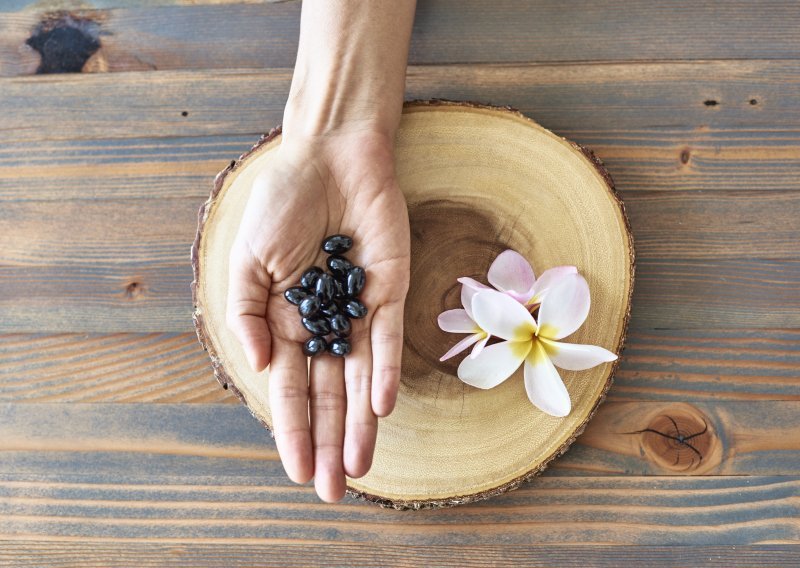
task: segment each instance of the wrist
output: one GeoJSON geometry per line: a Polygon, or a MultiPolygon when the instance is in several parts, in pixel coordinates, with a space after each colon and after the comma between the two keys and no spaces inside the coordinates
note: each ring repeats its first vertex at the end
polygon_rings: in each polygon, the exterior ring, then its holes
{"type": "Polygon", "coordinates": [[[285,138],[313,138],[356,134],[380,136],[393,140],[399,124],[403,103],[404,75],[400,78],[399,85],[385,85],[371,77],[357,76],[348,76],[346,72],[338,73],[338,65],[321,68],[316,64],[307,69],[301,69],[299,60],[283,115],[283,132],[285,138]]]}
{"type": "Polygon", "coordinates": [[[310,138],[352,133],[373,134],[393,139],[399,123],[402,109],[408,48],[414,9],[415,0],[304,0],[302,5],[300,37],[295,68],[283,120],[284,139],[298,137],[310,138]]]}

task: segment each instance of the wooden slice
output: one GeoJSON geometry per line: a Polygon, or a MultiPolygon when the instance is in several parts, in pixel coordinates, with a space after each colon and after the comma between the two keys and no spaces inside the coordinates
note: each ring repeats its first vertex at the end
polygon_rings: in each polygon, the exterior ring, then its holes
{"type": "MultiPolygon", "coordinates": [[[[560,371],[574,404],[567,418],[550,417],[530,404],[523,386],[522,369],[495,389],[482,390],[465,385],[455,375],[460,356],[442,363],[438,358],[463,336],[440,332],[435,319],[442,310],[460,307],[458,276],[471,276],[483,282],[490,262],[503,250],[513,248],[530,260],[537,274],[554,265],[576,265],[589,283],[593,303],[586,323],[566,341],[596,344],[620,354],[629,317],[634,271],[633,243],[624,208],[605,169],[588,150],[558,137],[512,109],[438,100],[406,102],[397,139],[396,164],[399,183],[408,201],[412,238],[411,284],[406,304],[402,379],[395,411],[381,421],[373,465],[366,477],[348,480],[348,492],[389,507],[414,508],[454,505],[478,500],[512,489],[542,470],[580,434],[608,390],[618,362],[579,372],[560,371]]],[[[209,353],[218,381],[235,392],[267,429],[272,425],[268,397],[268,370],[259,374],[250,371],[240,346],[225,326],[228,256],[255,174],[272,160],[280,141],[280,129],[276,129],[218,175],[211,197],[200,210],[198,233],[192,250],[194,318],[199,339],[209,353]]]]}

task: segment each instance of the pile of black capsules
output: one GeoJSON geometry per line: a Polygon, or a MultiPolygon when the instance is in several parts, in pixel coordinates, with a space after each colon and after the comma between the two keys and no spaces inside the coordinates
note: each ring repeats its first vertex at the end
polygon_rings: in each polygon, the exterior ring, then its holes
{"type": "Polygon", "coordinates": [[[327,237],[322,244],[322,250],[329,254],[326,263],[329,273],[317,266],[310,267],[302,274],[299,286],[291,287],[285,291],[284,296],[290,303],[298,306],[302,324],[313,335],[303,344],[303,352],[308,356],[314,356],[326,351],[335,356],[343,357],[351,352],[351,345],[348,338],[351,332],[351,320],[366,317],[367,309],[358,298],[366,283],[366,274],[364,268],[353,264],[342,255],[353,247],[353,239],[347,235],[338,234],[327,237]]]}

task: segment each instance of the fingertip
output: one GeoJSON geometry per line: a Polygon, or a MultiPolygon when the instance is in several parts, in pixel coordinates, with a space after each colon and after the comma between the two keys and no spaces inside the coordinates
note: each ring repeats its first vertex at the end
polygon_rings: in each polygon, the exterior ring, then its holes
{"type": "Polygon", "coordinates": [[[251,347],[245,349],[246,357],[251,368],[254,372],[259,373],[265,370],[269,363],[269,351],[265,348],[255,348],[251,347]]]}
{"type": "Polygon", "coordinates": [[[344,469],[347,476],[354,479],[362,477],[368,473],[372,465],[374,446],[367,450],[362,447],[358,447],[346,444],[344,450],[344,469]]]}
{"type": "Polygon", "coordinates": [[[284,469],[288,478],[298,484],[307,484],[314,476],[314,471],[311,456],[308,456],[308,460],[303,460],[299,463],[288,464],[284,460],[284,469]]]}
{"type": "Polygon", "coordinates": [[[346,484],[343,476],[330,471],[323,471],[315,475],[315,489],[320,499],[328,503],[336,503],[343,499],[346,493],[346,484]]]}
{"type": "Polygon", "coordinates": [[[378,393],[373,400],[373,410],[377,416],[383,418],[389,416],[394,410],[396,403],[396,394],[386,393],[378,393]]]}

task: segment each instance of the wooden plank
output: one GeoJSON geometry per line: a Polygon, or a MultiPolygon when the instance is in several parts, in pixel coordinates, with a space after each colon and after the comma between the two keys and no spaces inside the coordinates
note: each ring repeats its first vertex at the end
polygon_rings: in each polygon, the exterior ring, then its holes
{"type": "Polygon", "coordinates": [[[238,403],[238,399],[223,389],[213,377],[209,359],[200,346],[194,333],[165,334],[119,334],[101,335],[71,334],[51,335],[41,334],[0,336],[0,402],[139,402],[238,403]]]}
{"type": "Polygon", "coordinates": [[[277,542],[266,539],[170,539],[102,540],[88,537],[26,537],[13,540],[0,540],[0,566],[19,568],[47,565],[52,568],[71,566],[106,568],[119,566],[160,567],[183,566],[244,568],[256,565],[285,568],[314,566],[381,567],[415,568],[421,566],[470,568],[515,567],[546,567],[555,566],[583,568],[589,566],[616,568],[621,565],[665,567],[702,565],[711,568],[782,566],[796,566],[800,545],[653,546],[565,545],[513,545],[509,544],[456,546],[441,542],[428,546],[375,545],[359,543],[277,542]]]}
{"type": "MultiPolygon", "coordinates": [[[[213,379],[209,360],[193,333],[166,333],[140,334],[121,333],[117,334],[0,334],[0,402],[37,403],[109,402],[114,403],[239,403],[213,379]]],[[[628,335],[621,365],[615,377],[609,400],[616,401],[632,400],[697,402],[712,400],[800,400],[800,355],[796,348],[800,341],[800,330],[695,330],[633,331],[628,335]]]]}
{"type": "Polygon", "coordinates": [[[747,190],[708,193],[700,192],[622,192],[629,217],[639,258],[668,260],[675,259],[731,258],[750,257],[780,259],[795,259],[800,253],[800,224],[796,221],[800,210],[800,192],[766,192],[747,190]]]}
{"type": "MultiPolygon", "coordinates": [[[[227,136],[10,142],[0,146],[0,199],[15,201],[124,198],[161,199],[171,197],[203,199],[207,196],[214,175],[256,142],[254,135],[227,136]]],[[[558,133],[590,147],[605,163],[619,188],[626,193],[633,191],[675,191],[762,190],[800,192],[800,131],[769,128],[737,129],[654,128],[642,130],[617,129],[613,131],[575,131],[558,133]]]]}
{"type": "Polygon", "coordinates": [[[578,473],[595,472],[622,474],[750,475],[767,473],[790,475],[800,467],[800,438],[797,434],[800,419],[790,416],[800,408],[800,403],[771,401],[686,403],[682,402],[612,402],[601,407],[568,457],[553,467],[578,473]]]}
{"type": "Polygon", "coordinates": [[[336,506],[319,502],[311,485],[297,486],[288,481],[277,462],[249,462],[219,458],[212,460],[181,456],[157,460],[141,454],[135,462],[120,451],[102,454],[82,451],[83,464],[76,472],[75,461],[67,454],[30,453],[27,460],[12,452],[9,462],[27,469],[0,475],[0,534],[44,538],[59,537],[146,540],[211,539],[223,542],[237,540],[370,543],[374,546],[401,545],[570,544],[710,545],[796,542],[800,535],[797,497],[800,481],[796,476],[602,476],[560,477],[550,474],[536,479],[517,490],[474,505],[448,509],[400,513],[348,498],[336,506]]]}
{"type": "MultiPolygon", "coordinates": [[[[263,4],[277,2],[292,2],[298,0],[92,0],[91,5],[92,9],[129,8],[146,8],[164,6],[203,6],[226,5],[232,8],[238,5],[255,4],[263,4]]],[[[10,12],[26,10],[33,10],[39,12],[46,12],[65,9],[75,9],[80,11],[82,2],[78,0],[5,0],[0,7],[0,12],[10,12]]]]}
{"type": "Polygon", "coordinates": [[[800,393],[800,330],[762,330],[739,328],[724,330],[702,328],[691,330],[634,330],[629,333],[620,367],[614,379],[614,385],[609,395],[610,400],[665,400],[690,402],[712,399],[762,399],[797,400],[800,393]]]}
{"type": "MultiPolygon", "coordinates": [[[[248,149],[258,140],[258,136],[224,136],[92,140],[80,141],[75,140],[9,143],[0,146],[0,199],[17,201],[36,200],[104,200],[110,198],[140,199],[193,198],[200,202],[208,197],[216,174],[248,149]]],[[[800,148],[800,132],[796,143],[800,148]]]]}
{"type": "MultiPolygon", "coordinates": [[[[198,463],[244,473],[261,470],[276,484],[283,484],[283,470],[270,434],[243,406],[226,404],[92,404],[0,403],[0,449],[4,458],[0,466],[0,475],[25,471],[38,476],[47,470],[46,463],[59,463],[59,474],[78,476],[88,468],[107,468],[108,476],[130,466],[135,471],[154,473],[166,466],[170,475],[183,475],[198,463]],[[168,466],[186,455],[186,464],[168,466]]],[[[548,469],[549,476],[610,475],[656,476],[705,475],[753,476],[758,475],[800,476],[800,401],[711,401],[692,404],[681,402],[611,402],[604,403],[574,446],[548,469]],[[685,443],[667,437],[685,437],[685,443]]]]}
{"type": "Polygon", "coordinates": [[[5,331],[40,332],[121,332],[192,331],[190,283],[192,279],[187,243],[184,263],[166,265],[135,263],[94,264],[90,263],[44,267],[15,266],[0,266],[0,294],[10,294],[6,299],[0,298],[0,330],[5,331]]]}
{"type": "MultiPolygon", "coordinates": [[[[739,128],[797,124],[800,119],[800,60],[779,61],[721,61],[650,63],[610,63],[555,65],[457,65],[408,67],[406,98],[442,97],[512,105],[547,127],[560,132],[650,128],[654,127],[739,128]]],[[[263,132],[280,122],[291,78],[289,68],[260,71],[220,70],[209,72],[170,71],[117,74],[72,74],[0,79],[0,128],[6,141],[254,134],[263,132]]]]}
{"type": "Polygon", "coordinates": [[[333,506],[320,503],[311,484],[296,486],[285,477],[272,443],[263,428],[241,407],[226,405],[0,405],[0,445],[4,458],[0,464],[0,535],[24,535],[28,538],[89,537],[108,539],[254,539],[351,542],[366,542],[381,545],[585,543],[710,545],[796,542],[800,537],[800,486],[797,431],[798,402],[727,403],[696,405],[661,403],[608,403],[573,449],[542,477],[532,480],[520,489],[485,502],[452,509],[401,514],[349,499],[333,506]],[[736,475],[655,475],[647,448],[635,453],[636,437],[617,432],[616,427],[644,426],[665,412],[681,421],[691,414],[707,417],[714,440],[724,448],[721,461],[711,469],[732,471],[736,475]],[[626,476],[608,475],[624,463],[626,476]],[[757,475],[772,469],[781,475],[757,475]]]}
{"type": "Polygon", "coordinates": [[[712,262],[708,261],[646,260],[638,257],[633,311],[631,326],[638,329],[691,328],[703,329],[736,326],[746,329],[773,327],[797,328],[800,297],[796,284],[800,269],[799,262],[749,260],[712,262]]]}
{"type": "MultiPolygon", "coordinates": [[[[0,263],[10,266],[38,267],[95,263],[120,264],[132,263],[173,264],[183,262],[196,231],[196,214],[204,198],[164,198],[145,201],[136,199],[16,201],[6,202],[0,212],[0,234],[4,243],[0,254],[0,263]]],[[[623,196],[631,222],[638,257],[645,260],[770,258],[775,259],[800,259],[800,225],[796,222],[800,207],[800,191],[772,192],[739,190],[711,192],[624,192],[623,196]]]]}
{"type": "MultiPolygon", "coordinates": [[[[553,62],[574,61],[796,58],[800,50],[796,32],[800,24],[800,13],[793,1],[777,0],[755,4],[740,0],[727,2],[724,11],[713,1],[691,2],[683,0],[665,5],[639,0],[622,3],[610,0],[574,3],[494,1],[491,5],[477,0],[418,1],[409,57],[412,64],[553,62]]],[[[236,3],[201,0],[198,6],[182,6],[195,0],[94,0],[89,11],[79,2],[35,2],[28,0],[5,1],[0,11],[27,9],[21,12],[4,14],[0,28],[0,75],[32,74],[39,61],[24,45],[38,22],[55,8],[73,8],[72,15],[94,20],[102,47],[83,69],[109,71],[194,68],[208,69],[288,67],[294,65],[299,27],[300,3],[236,3]]]]}
{"type": "MultiPolygon", "coordinates": [[[[178,264],[118,263],[103,263],[99,261],[45,266],[0,266],[0,333],[61,332],[192,332],[190,283],[192,277],[188,260],[178,264]]],[[[751,329],[800,327],[800,261],[740,260],[648,260],[638,259],[631,328],[639,330],[732,328],[751,329]]]]}
{"type": "Polygon", "coordinates": [[[0,534],[9,535],[23,534],[28,538],[66,537],[138,540],[254,541],[367,543],[373,546],[397,545],[410,546],[446,544],[468,546],[491,544],[517,545],[538,544],[733,545],[796,543],[799,537],[797,496],[800,483],[796,477],[614,477],[540,478],[518,490],[474,505],[436,511],[398,512],[347,499],[335,506],[318,501],[312,487],[275,486],[251,469],[253,475],[210,479],[153,472],[148,478],[107,479],[103,472],[84,471],[84,482],[63,481],[63,476],[51,475],[49,480],[24,478],[18,473],[0,482],[0,534]]]}

